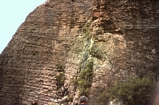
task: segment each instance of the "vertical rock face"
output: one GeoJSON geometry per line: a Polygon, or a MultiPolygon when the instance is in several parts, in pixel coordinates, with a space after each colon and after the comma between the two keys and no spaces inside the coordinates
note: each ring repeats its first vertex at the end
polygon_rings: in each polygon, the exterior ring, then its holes
{"type": "Polygon", "coordinates": [[[98,95],[108,86],[116,80],[121,80],[137,75],[141,76],[147,73],[152,72],[158,74],[159,66],[158,68],[159,60],[159,48],[158,44],[159,36],[159,2],[156,0],[144,0],[140,1],[130,0],[75,0],[48,0],[29,14],[25,21],[19,28],[8,45],[0,56],[0,104],[7,105],[27,105],[34,100],[39,100],[43,105],[53,101],[63,100],[65,96],[73,96],[73,99],[77,94],[78,89],[77,89],[72,82],[73,79],[77,78],[79,73],[86,68],[86,64],[91,61],[93,64],[93,77],[89,93],[89,104],[92,105],[96,103],[98,95]],[[61,74],[64,74],[64,81],[58,81],[57,77],[61,74]]]}

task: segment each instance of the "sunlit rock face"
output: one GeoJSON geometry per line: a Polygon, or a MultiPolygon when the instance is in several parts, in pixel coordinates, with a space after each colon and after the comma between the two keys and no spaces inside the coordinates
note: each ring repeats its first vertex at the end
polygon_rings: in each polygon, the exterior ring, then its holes
{"type": "Polygon", "coordinates": [[[23,24],[20,26],[15,34],[0,56],[0,104],[7,105],[28,105],[31,101],[36,100],[44,104],[59,100],[63,102],[65,96],[73,96],[73,98],[78,95],[77,89],[72,82],[73,79],[78,77],[78,75],[86,66],[89,61],[93,62],[93,77],[90,89],[89,90],[89,105],[93,105],[97,102],[97,98],[105,88],[106,88],[117,80],[122,80],[137,75],[141,76],[147,73],[152,72],[158,74],[159,52],[159,47],[158,43],[159,37],[159,2],[156,0],[143,0],[141,1],[129,0],[55,0],[49,0],[32,11],[28,16],[23,24]],[[63,83],[59,85],[56,77],[59,73],[63,73],[65,78],[63,83]]]}

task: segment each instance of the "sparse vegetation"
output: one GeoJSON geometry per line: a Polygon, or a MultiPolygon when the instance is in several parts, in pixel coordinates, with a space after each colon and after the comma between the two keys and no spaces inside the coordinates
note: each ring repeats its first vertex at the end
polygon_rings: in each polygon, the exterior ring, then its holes
{"type": "Polygon", "coordinates": [[[104,55],[102,51],[99,47],[100,46],[95,45],[94,44],[92,48],[91,48],[89,53],[94,57],[98,58],[99,59],[105,58],[104,57],[104,55]]]}
{"type": "Polygon", "coordinates": [[[64,72],[65,66],[62,64],[58,64],[57,63],[56,68],[58,71],[58,72],[55,76],[56,80],[56,84],[59,88],[60,87],[64,85],[65,76],[64,72]]]}
{"type": "Polygon", "coordinates": [[[57,63],[56,68],[59,72],[64,72],[65,66],[62,64],[58,64],[57,63]]]}
{"type": "Polygon", "coordinates": [[[78,78],[73,81],[75,85],[80,91],[79,96],[85,94],[83,95],[88,95],[90,86],[91,86],[92,81],[93,77],[93,62],[89,62],[86,64],[86,68],[82,70],[81,71],[78,76],[78,78]]]}
{"type": "Polygon", "coordinates": [[[59,86],[60,86],[64,85],[65,75],[63,72],[58,72],[60,73],[57,73],[55,77],[57,82],[56,84],[59,86]]]}
{"type": "Polygon", "coordinates": [[[68,96],[65,100],[67,102],[71,101],[72,103],[73,99],[73,96],[69,95],[68,96]]]}
{"type": "Polygon", "coordinates": [[[75,23],[75,19],[73,17],[70,19],[70,23],[73,24],[75,23]]]}
{"type": "Polygon", "coordinates": [[[101,93],[99,97],[98,98],[98,104],[96,105],[105,105],[104,103],[109,101],[110,100],[116,99],[123,100],[123,105],[147,105],[151,104],[149,103],[152,96],[153,91],[155,87],[155,81],[153,77],[154,76],[149,76],[147,77],[140,78],[138,77],[133,78],[126,80],[128,81],[122,82],[118,82],[115,84],[109,89],[108,90],[104,90],[102,94],[101,93]]]}
{"type": "Polygon", "coordinates": [[[84,33],[85,36],[89,36],[90,35],[90,31],[89,28],[91,24],[91,21],[88,21],[83,27],[82,29],[84,33]]]}
{"type": "Polygon", "coordinates": [[[70,24],[72,29],[75,24],[75,19],[73,17],[70,19],[70,24]]]}

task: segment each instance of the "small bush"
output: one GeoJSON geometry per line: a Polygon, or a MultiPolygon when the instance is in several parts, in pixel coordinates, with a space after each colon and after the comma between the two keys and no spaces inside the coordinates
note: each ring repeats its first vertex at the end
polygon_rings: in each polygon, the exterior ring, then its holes
{"type": "MultiPolygon", "coordinates": [[[[149,76],[147,77],[139,78],[139,77],[128,79],[127,81],[123,82],[117,82],[113,87],[109,89],[104,91],[99,97],[98,100],[101,101],[111,100],[116,99],[123,100],[124,105],[149,105],[151,97],[152,97],[153,90],[156,90],[154,89],[155,87],[155,80],[151,77],[153,76],[149,76]]],[[[101,103],[100,105],[102,105],[101,103]]]]}
{"type": "Polygon", "coordinates": [[[72,103],[73,99],[73,96],[69,95],[68,96],[65,100],[67,102],[71,101],[72,103]]]}
{"type": "Polygon", "coordinates": [[[86,68],[82,70],[81,71],[79,74],[77,79],[73,80],[75,86],[79,88],[78,89],[80,90],[79,96],[80,96],[84,94],[84,95],[88,95],[90,86],[91,86],[92,81],[93,77],[93,62],[90,62],[86,64],[86,68]]]}
{"type": "Polygon", "coordinates": [[[65,66],[62,64],[58,64],[57,63],[56,68],[59,72],[64,72],[65,66]]]}
{"type": "Polygon", "coordinates": [[[57,82],[57,85],[62,86],[64,83],[65,78],[65,74],[62,72],[58,73],[57,73],[55,77],[57,82]]]}
{"type": "Polygon", "coordinates": [[[85,36],[89,37],[88,36],[90,35],[90,31],[89,28],[91,24],[91,21],[88,21],[83,27],[82,29],[85,34],[85,36]]]}
{"type": "Polygon", "coordinates": [[[73,17],[70,19],[70,24],[72,29],[75,24],[75,19],[73,17]]]}

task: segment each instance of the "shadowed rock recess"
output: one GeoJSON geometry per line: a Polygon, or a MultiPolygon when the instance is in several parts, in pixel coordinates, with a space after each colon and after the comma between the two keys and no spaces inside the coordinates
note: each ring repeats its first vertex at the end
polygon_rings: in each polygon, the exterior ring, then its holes
{"type": "Polygon", "coordinates": [[[122,80],[137,75],[141,76],[149,72],[153,72],[159,75],[159,43],[158,45],[159,37],[159,0],[49,0],[39,6],[32,12],[28,16],[25,21],[18,29],[0,56],[0,105],[29,105],[34,100],[38,100],[43,104],[47,104],[51,102],[60,102],[69,105],[69,100],[75,101],[79,94],[79,90],[72,81],[77,78],[81,72],[87,68],[87,64],[92,63],[93,74],[93,78],[90,79],[89,94],[89,105],[95,105],[97,98],[105,88],[106,88],[117,80],[122,80]]]}

